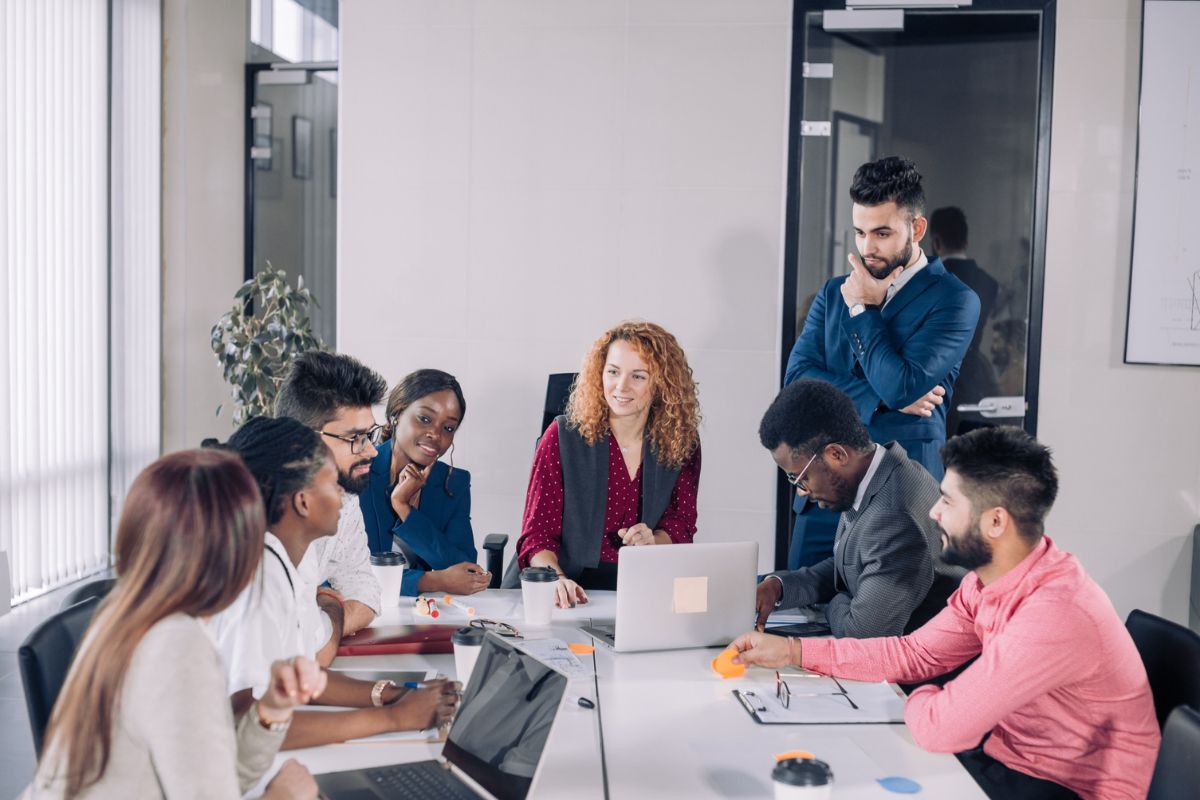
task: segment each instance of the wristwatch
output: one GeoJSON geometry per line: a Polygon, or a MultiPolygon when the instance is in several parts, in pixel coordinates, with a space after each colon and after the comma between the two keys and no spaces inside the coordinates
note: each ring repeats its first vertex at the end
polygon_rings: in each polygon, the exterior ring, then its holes
{"type": "Polygon", "coordinates": [[[375,683],[371,692],[371,702],[374,707],[382,707],[384,704],[382,695],[385,689],[390,687],[395,689],[396,685],[395,682],[389,679],[383,679],[375,683]]]}
{"type": "Polygon", "coordinates": [[[860,302],[852,305],[849,309],[849,316],[852,318],[864,313],[869,308],[879,308],[879,306],[872,304],[865,304],[860,302]]]}
{"type": "Polygon", "coordinates": [[[290,725],[291,719],[291,714],[285,719],[281,721],[273,721],[266,718],[263,714],[261,706],[256,703],[255,708],[255,712],[259,725],[266,730],[275,733],[287,731],[290,725]]]}

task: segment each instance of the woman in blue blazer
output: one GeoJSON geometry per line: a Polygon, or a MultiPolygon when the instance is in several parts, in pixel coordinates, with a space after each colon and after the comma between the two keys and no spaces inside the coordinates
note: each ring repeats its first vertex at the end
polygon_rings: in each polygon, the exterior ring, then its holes
{"type": "Polygon", "coordinates": [[[368,488],[359,497],[372,553],[396,550],[404,554],[408,563],[402,578],[401,594],[412,596],[422,593],[470,594],[486,589],[491,576],[476,564],[477,552],[470,520],[470,478],[466,471],[437,460],[453,447],[454,437],[464,417],[466,403],[457,379],[440,370],[422,369],[405,376],[391,391],[387,401],[384,440],[371,464],[368,488]]]}

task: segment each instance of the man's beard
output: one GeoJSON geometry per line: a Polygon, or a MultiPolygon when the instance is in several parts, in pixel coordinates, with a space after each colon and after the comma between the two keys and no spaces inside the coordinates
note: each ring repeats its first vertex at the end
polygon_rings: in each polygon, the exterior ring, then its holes
{"type": "Polygon", "coordinates": [[[943,548],[941,555],[942,561],[949,565],[960,566],[968,570],[974,570],[991,563],[992,559],[992,550],[990,545],[978,531],[978,520],[976,520],[968,534],[962,538],[956,538],[951,536],[941,527],[942,532],[946,539],[946,544],[943,548]]]}
{"type": "Polygon", "coordinates": [[[358,478],[351,477],[350,473],[355,469],[363,465],[370,465],[371,459],[365,459],[351,465],[349,473],[342,473],[339,469],[338,478],[338,483],[348,494],[359,495],[367,489],[370,479],[370,475],[369,471],[358,478]]]}
{"type": "Polygon", "coordinates": [[[828,480],[831,485],[833,496],[828,502],[827,510],[837,513],[843,512],[852,508],[857,495],[857,486],[851,486],[848,480],[829,469],[828,474],[828,480]]]}
{"type": "Polygon", "coordinates": [[[876,280],[882,280],[886,278],[898,267],[906,266],[911,259],[913,250],[911,234],[908,243],[902,252],[893,259],[885,261],[883,266],[877,269],[872,268],[865,260],[861,263],[876,280]]]}

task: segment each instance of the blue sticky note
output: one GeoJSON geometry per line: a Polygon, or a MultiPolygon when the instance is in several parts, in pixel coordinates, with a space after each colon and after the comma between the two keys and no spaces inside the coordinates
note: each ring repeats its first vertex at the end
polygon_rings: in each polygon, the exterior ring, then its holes
{"type": "Polygon", "coordinates": [[[886,790],[894,793],[909,794],[914,794],[920,792],[922,788],[920,784],[908,778],[897,776],[882,777],[876,781],[886,790]]]}

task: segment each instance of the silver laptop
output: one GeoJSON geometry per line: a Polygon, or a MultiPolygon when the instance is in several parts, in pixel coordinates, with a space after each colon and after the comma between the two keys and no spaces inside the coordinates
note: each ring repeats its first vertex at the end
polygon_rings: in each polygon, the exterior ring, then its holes
{"type": "Polygon", "coordinates": [[[418,800],[493,798],[500,800],[523,800],[531,789],[543,762],[542,756],[567,685],[567,677],[514,648],[495,633],[487,634],[460,708],[443,747],[441,759],[315,775],[323,796],[335,800],[373,800],[377,798],[411,798],[418,800]]]}
{"type": "Polygon", "coordinates": [[[757,542],[622,547],[618,571],[616,617],[613,625],[595,621],[583,630],[619,652],[677,649],[725,645],[753,627],[754,618],[757,562],[757,542]]]}

